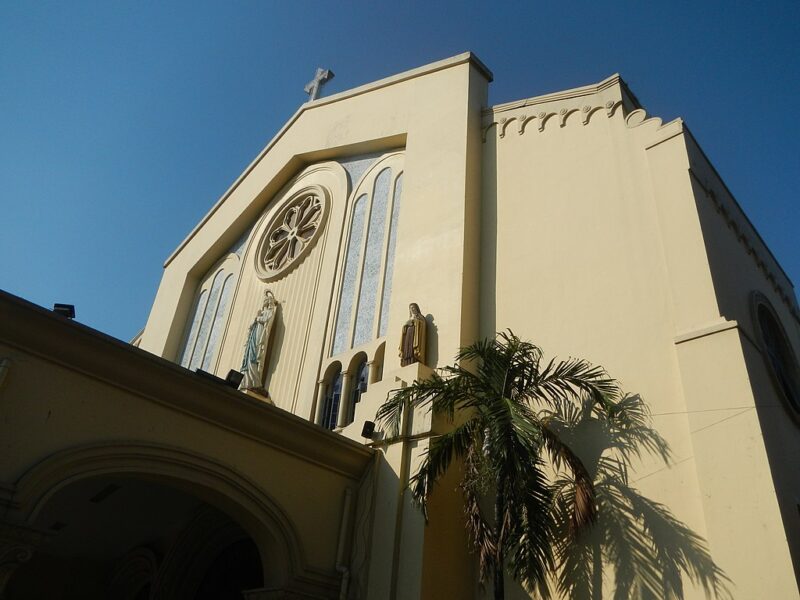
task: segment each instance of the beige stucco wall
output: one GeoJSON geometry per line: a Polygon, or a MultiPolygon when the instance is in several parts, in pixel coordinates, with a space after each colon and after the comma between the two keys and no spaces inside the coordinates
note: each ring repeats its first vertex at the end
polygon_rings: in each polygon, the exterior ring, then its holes
{"type": "MultiPolygon", "coordinates": [[[[399,225],[395,266],[389,330],[396,331],[407,317],[408,302],[419,300],[424,311],[433,315],[438,333],[428,344],[432,364],[437,362],[441,347],[450,358],[466,336],[475,333],[473,304],[462,299],[475,294],[477,251],[465,245],[465,231],[476,229],[478,189],[479,111],[486,103],[486,74],[469,55],[461,55],[366,87],[306,104],[274,139],[167,262],[161,284],[139,347],[162,356],[174,359],[181,342],[198,279],[270,205],[289,178],[301,172],[304,164],[405,146],[403,202],[399,225]]],[[[334,263],[325,270],[326,277],[342,267],[336,256],[342,234],[342,221],[331,220],[328,233],[332,243],[325,244],[323,261],[334,263]]],[[[228,336],[235,349],[222,349],[228,363],[218,365],[218,373],[237,367],[241,356],[240,336],[228,336]]],[[[234,308],[234,317],[228,328],[243,329],[252,321],[252,313],[234,308]]],[[[323,285],[317,301],[328,309],[334,298],[323,285]]],[[[336,210],[343,211],[348,194],[336,194],[336,210]]],[[[388,368],[399,366],[393,352],[387,352],[388,368]]],[[[292,272],[286,279],[302,277],[292,272]]],[[[251,268],[245,258],[243,269],[251,268]]]]}
{"type": "Polygon", "coordinates": [[[336,562],[349,553],[355,506],[344,499],[358,489],[373,452],[287,413],[189,373],[165,361],[15,299],[0,297],[0,354],[7,362],[0,392],[0,502],[3,526],[35,527],[38,513],[56,491],[85,478],[111,476],[142,478],[179,488],[227,513],[253,537],[260,550],[269,586],[298,582],[317,590],[338,590],[341,578],[336,562]]]}
{"type": "MultiPolygon", "coordinates": [[[[139,347],[173,360],[179,351],[198,282],[242,233],[255,224],[242,259],[238,284],[215,372],[223,377],[229,368],[240,368],[243,343],[265,288],[271,289],[282,304],[267,375],[269,390],[277,406],[307,419],[314,419],[318,384],[333,360],[341,361],[345,370],[357,351],[372,359],[380,344],[385,344],[383,381],[372,385],[358,407],[354,423],[341,433],[362,443],[359,433],[364,420],[370,420],[389,391],[416,378],[416,367],[401,369],[397,352],[399,330],[408,317],[408,303],[417,301],[429,319],[428,366],[435,367],[450,361],[459,347],[477,336],[480,247],[481,110],[486,106],[489,72],[471,55],[465,54],[353,90],[304,105],[170,258],[139,347]],[[342,167],[332,161],[370,152],[403,152],[403,188],[387,335],[333,358],[328,356],[356,181],[348,182],[342,167]],[[324,234],[299,266],[277,282],[264,284],[254,275],[253,253],[266,222],[287,196],[303,182],[321,183],[331,190],[332,209],[324,234]],[[325,181],[307,171],[326,169],[325,181]]],[[[472,577],[463,577],[470,564],[462,531],[452,540],[447,529],[427,529],[418,510],[409,503],[404,483],[427,449],[427,440],[398,441],[378,448],[384,458],[377,479],[374,509],[374,543],[370,550],[369,598],[418,598],[425,570],[437,567],[437,585],[472,590],[472,577]]],[[[458,503],[458,497],[442,493],[437,511],[444,513],[458,503]]],[[[420,417],[413,433],[425,433],[431,422],[420,417]]]]}
{"type": "MultiPolygon", "coordinates": [[[[655,420],[660,432],[668,438],[679,461],[692,455],[686,432],[688,426],[673,342],[676,327],[659,230],[659,223],[644,149],[626,125],[622,89],[618,86],[548,103],[542,112],[553,113],[540,132],[536,120],[529,121],[521,136],[514,121],[501,139],[494,125],[487,133],[484,161],[484,234],[482,274],[482,335],[508,328],[543,347],[548,355],[579,356],[602,365],[630,391],[642,394],[656,414],[671,413],[676,416],[655,420]],[[584,124],[582,106],[599,107],[584,124]],[[579,109],[567,115],[563,127],[559,121],[561,109],[579,109]],[[614,102],[610,117],[604,104],[614,102]]],[[[693,482],[692,466],[683,461],[671,471],[660,471],[642,480],[642,489],[673,490],[660,497],[697,528],[703,527],[699,505],[677,489],[682,480],[693,482]]],[[[528,106],[488,116],[487,121],[522,114],[538,114],[538,106],[528,106]]],[[[658,463],[641,466],[643,476],[658,463]]]]}
{"type": "Polygon", "coordinates": [[[232,300],[216,372],[223,376],[232,368],[239,369],[250,324],[261,306],[264,290],[271,290],[280,304],[280,313],[275,323],[265,384],[274,403],[285,410],[310,418],[321,353],[325,340],[330,304],[323,300],[331,297],[346,206],[340,199],[347,197],[347,176],[340,164],[324,162],[303,170],[282,190],[275,202],[271,203],[250,234],[243,254],[241,272],[235,296],[232,300]],[[273,214],[282,207],[282,201],[311,184],[323,186],[331,192],[330,208],[324,231],[309,253],[296,268],[284,278],[265,284],[256,276],[255,267],[257,247],[273,214]]]}
{"type": "MultiPolygon", "coordinates": [[[[646,115],[617,75],[594,85],[486,109],[488,73],[472,55],[463,55],[302,106],[166,263],[163,278],[146,327],[137,344],[144,350],[173,361],[179,350],[199,281],[243,233],[251,229],[215,372],[221,375],[240,365],[244,339],[266,286],[283,302],[268,379],[277,407],[312,421],[318,384],[331,360],[342,359],[345,369],[356,351],[371,357],[385,343],[383,380],[371,384],[343,436],[363,444],[359,431],[390,391],[425,374],[422,366],[400,367],[395,347],[409,302],[419,302],[429,321],[428,367],[447,365],[461,345],[508,328],[543,347],[547,356],[581,356],[605,367],[628,391],[641,394],[652,408],[654,425],[673,447],[672,468],[648,458],[636,465],[631,485],[664,504],[709,542],[712,555],[733,580],[735,598],[792,598],[798,593],[789,549],[800,543],[795,507],[800,490],[800,440],[796,425],[786,418],[755,339],[748,303],[751,290],[759,290],[771,301],[800,356],[800,331],[792,288],[748,224],[736,231],[707,193],[711,188],[723,202],[734,203],[680,120],[665,124],[646,115]],[[404,181],[388,334],[338,358],[328,356],[354,184],[334,160],[366,153],[404,152],[404,181]],[[255,276],[252,256],[265,224],[293,190],[309,181],[326,185],[333,197],[325,232],[300,266],[281,280],[266,285],[255,276]],[[763,262],[761,268],[740,238],[744,230],[763,262]]],[[[373,444],[381,457],[370,509],[374,526],[366,587],[373,598],[403,598],[479,595],[459,518],[460,500],[450,480],[431,502],[432,523],[428,527],[406,496],[405,483],[428,447],[425,438],[373,444]]],[[[15,429],[37,428],[33,439],[48,437],[38,420],[44,404],[55,408],[61,445],[127,436],[144,441],[168,438],[241,463],[242,470],[277,482],[302,472],[277,492],[281,506],[305,491],[310,480],[337,495],[345,484],[338,478],[288,457],[263,468],[264,451],[254,441],[201,424],[183,431],[171,410],[102,385],[79,397],[68,393],[71,375],[52,366],[54,383],[43,383],[43,395],[26,388],[13,391],[31,405],[13,417],[15,429]]],[[[338,524],[340,505],[316,512],[299,502],[292,517],[307,534],[318,533],[321,520],[338,524]]],[[[8,481],[50,446],[19,441],[5,460],[8,481]]],[[[430,418],[414,415],[413,435],[430,431],[430,418]]],[[[330,570],[332,557],[328,546],[313,560],[330,570]]]]}
{"type": "MultiPolygon", "coordinates": [[[[746,417],[754,421],[750,435],[764,449],[751,452],[748,458],[757,457],[756,476],[764,478],[761,494],[764,502],[769,501],[769,510],[751,511],[761,516],[770,515],[770,522],[763,527],[774,527],[777,539],[786,536],[792,555],[796,578],[800,576],[800,522],[797,517],[800,494],[800,436],[798,432],[800,417],[788,406],[776,384],[763,349],[759,327],[754,312],[755,295],[770,304],[796,357],[800,355],[800,313],[792,283],[785,274],[693,138],[687,135],[686,141],[698,214],[702,228],[708,260],[721,316],[738,324],[737,367],[745,377],[741,387],[751,389],[745,404],[750,410],[746,417]],[[776,514],[776,499],[782,519],[776,514]]],[[[731,477],[739,478],[724,450],[733,444],[721,442],[716,451],[723,456],[731,477]]],[[[738,435],[734,439],[749,439],[738,435]]]]}
{"type": "MultiPolygon", "coordinates": [[[[637,466],[632,484],[662,503],[709,541],[712,555],[733,580],[735,598],[796,597],[797,587],[773,486],[783,487],[785,496],[798,493],[796,447],[800,440],[796,426],[780,414],[777,425],[762,409],[753,410],[756,395],[774,404],[774,393],[764,389],[763,364],[756,366],[751,343],[728,320],[749,320],[748,295],[755,288],[775,299],[774,290],[727,229],[724,220],[697,197],[683,123],[649,119],[615,77],[600,84],[493,108],[484,115],[483,205],[481,307],[481,334],[508,328],[542,346],[548,355],[579,355],[605,367],[629,392],[641,394],[652,408],[654,425],[671,444],[674,461],[670,470],[648,460],[637,466]],[[793,474],[771,478],[770,463],[781,463],[777,470],[793,474]],[[749,544],[762,549],[755,555],[744,550],[749,544]],[[774,447],[768,462],[766,445],[774,447]]],[[[797,327],[781,302],[786,329],[797,327]]]]}

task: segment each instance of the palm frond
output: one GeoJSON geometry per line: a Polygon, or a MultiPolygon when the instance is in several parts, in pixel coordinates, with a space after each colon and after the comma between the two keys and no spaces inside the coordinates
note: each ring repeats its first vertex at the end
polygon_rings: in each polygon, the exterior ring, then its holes
{"type": "Polygon", "coordinates": [[[427,520],[427,501],[435,485],[446,472],[454,459],[464,459],[476,437],[481,434],[476,429],[476,421],[468,421],[450,432],[431,438],[428,449],[425,453],[417,473],[411,477],[409,484],[413,498],[422,508],[427,520]]]}
{"type": "Polygon", "coordinates": [[[526,477],[512,482],[507,494],[514,492],[515,502],[507,504],[506,513],[509,526],[505,551],[513,577],[538,592],[539,598],[550,598],[548,577],[554,571],[555,563],[553,552],[554,526],[552,510],[552,491],[548,480],[543,471],[544,463],[538,460],[530,469],[526,477]]]}
{"type": "Polygon", "coordinates": [[[388,431],[390,436],[398,435],[405,405],[414,408],[433,408],[447,415],[452,419],[458,399],[464,396],[465,392],[463,380],[444,370],[445,377],[436,372],[432,373],[430,379],[414,381],[410,386],[392,391],[376,413],[376,422],[388,431]]]}
{"type": "Polygon", "coordinates": [[[717,599],[727,597],[727,579],[711,558],[702,539],[670,514],[666,507],[641,496],[629,483],[628,467],[632,460],[649,453],[669,462],[669,444],[652,428],[647,407],[639,396],[622,394],[618,384],[601,368],[579,359],[543,361],[541,349],[507,331],[459,349],[454,365],[440,368],[427,379],[391,393],[375,418],[390,436],[397,436],[406,411],[425,409],[454,424],[452,431],[431,438],[420,466],[409,482],[413,498],[427,516],[427,502],[435,486],[455,463],[461,463],[466,530],[478,559],[481,582],[506,569],[542,599],[550,596],[549,580],[554,575],[558,594],[575,598],[601,597],[604,565],[614,570],[614,599],[683,597],[682,573],[717,599]],[[481,511],[481,500],[494,500],[495,519],[487,519],[481,511]]]}
{"type": "Polygon", "coordinates": [[[388,431],[390,436],[394,436],[398,435],[402,418],[403,409],[409,401],[412,396],[412,388],[402,388],[391,393],[379,408],[376,414],[376,419],[377,423],[388,431]]]}
{"type": "Polygon", "coordinates": [[[528,391],[528,395],[531,400],[540,402],[553,407],[557,400],[579,399],[581,392],[588,394],[596,404],[606,410],[610,408],[619,394],[619,390],[617,382],[609,377],[603,369],[581,359],[570,358],[566,360],[557,362],[554,358],[542,369],[538,373],[528,391]]]}
{"type": "Polygon", "coordinates": [[[474,461],[467,457],[464,465],[466,477],[460,486],[463,492],[467,533],[472,546],[478,558],[480,580],[485,583],[491,576],[497,551],[497,545],[492,527],[483,516],[480,506],[480,486],[476,484],[479,480],[478,468],[474,461]]]}
{"type": "Polygon", "coordinates": [[[543,443],[543,446],[550,458],[552,465],[558,470],[566,468],[571,476],[574,489],[574,495],[571,514],[571,529],[573,537],[586,528],[595,520],[596,514],[593,480],[591,475],[581,460],[565,442],[556,430],[550,427],[549,418],[541,419],[537,416],[530,415],[527,427],[536,431],[543,443]]]}

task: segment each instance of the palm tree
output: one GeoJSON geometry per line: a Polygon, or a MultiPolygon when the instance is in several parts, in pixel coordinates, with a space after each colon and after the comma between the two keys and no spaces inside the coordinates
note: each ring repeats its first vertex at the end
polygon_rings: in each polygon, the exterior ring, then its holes
{"type": "Polygon", "coordinates": [[[418,472],[410,480],[411,493],[423,510],[435,484],[456,460],[464,471],[460,486],[464,496],[468,534],[478,557],[481,582],[492,578],[495,599],[504,599],[504,573],[508,567],[513,577],[544,597],[549,597],[548,575],[553,573],[556,565],[554,536],[558,526],[552,506],[555,499],[548,468],[568,474],[571,484],[568,526],[571,537],[585,530],[596,518],[596,505],[592,477],[576,454],[564,443],[550,423],[550,415],[565,403],[580,406],[587,398],[603,415],[612,409],[619,393],[617,384],[601,369],[579,359],[544,362],[540,348],[519,338],[509,331],[460,349],[456,365],[443,368],[428,380],[418,381],[392,395],[380,408],[376,418],[393,435],[397,435],[404,406],[426,407],[454,423],[453,430],[433,438],[418,472]],[[491,498],[494,512],[490,521],[481,509],[481,498],[491,498]]]}

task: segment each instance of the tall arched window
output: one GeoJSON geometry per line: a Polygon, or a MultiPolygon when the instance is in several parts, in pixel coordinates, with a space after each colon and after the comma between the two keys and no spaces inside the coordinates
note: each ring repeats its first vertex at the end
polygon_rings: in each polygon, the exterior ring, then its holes
{"type": "Polygon", "coordinates": [[[381,159],[364,175],[351,197],[355,199],[351,208],[344,265],[342,276],[331,351],[332,356],[383,336],[386,332],[392,287],[393,269],[402,192],[403,170],[403,153],[392,153],[381,159]]]}
{"type": "Polygon", "coordinates": [[[190,319],[179,362],[182,366],[194,370],[199,368],[212,373],[216,367],[216,361],[221,341],[227,322],[231,299],[238,277],[240,265],[239,255],[232,253],[219,263],[204,277],[199,286],[193,310],[190,319]]]}

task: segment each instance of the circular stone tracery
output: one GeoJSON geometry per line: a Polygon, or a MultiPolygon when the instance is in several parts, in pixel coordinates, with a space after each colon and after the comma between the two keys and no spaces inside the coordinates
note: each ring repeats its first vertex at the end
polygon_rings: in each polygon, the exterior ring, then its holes
{"type": "Polygon", "coordinates": [[[259,275],[265,281],[277,280],[295,267],[311,248],[321,232],[327,215],[327,198],[323,190],[306,188],[292,197],[278,212],[269,223],[259,245],[256,255],[256,268],[259,275]]]}

